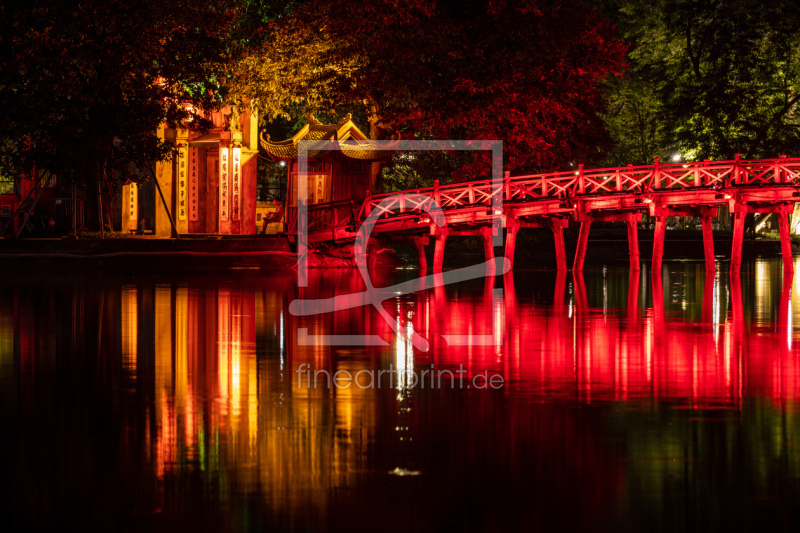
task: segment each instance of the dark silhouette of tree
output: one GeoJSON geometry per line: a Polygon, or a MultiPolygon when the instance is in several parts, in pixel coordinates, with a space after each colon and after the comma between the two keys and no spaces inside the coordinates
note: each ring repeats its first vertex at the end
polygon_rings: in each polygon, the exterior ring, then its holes
{"type": "Polygon", "coordinates": [[[655,157],[680,152],[685,159],[728,159],[739,153],[748,158],[767,157],[796,153],[800,140],[800,118],[797,108],[800,96],[800,13],[795,2],[788,0],[734,0],[723,2],[710,2],[702,0],[619,0],[605,3],[606,13],[620,25],[623,38],[633,43],[630,52],[631,69],[629,78],[615,82],[608,88],[612,105],[608,120],[619,146],[612,160],[616,163],[648,163],[655,157]]]}
{"type": "MultiPolygon", "coordinates": [[[[239,11],[230,4],[209,0],[88,0],[80,2],[45,0],[11,0],[0,5],[0,137],[14,141],[7,153],[13,156],[18,168],[40,167],[87,188],[87,199],[94,202],[98,185],[108,198],[116,192],[114,176],[127,173],[126,178],[144,179],[135,169],[142,170],[167,157],[170,148],[156,137],[156,129],[164,119],[173,125],[196,114],[191,109],[214,107],[220,100],[220,71],[235,50],[232,28],[239,11]]],[[[195,124],[202,124],[202,117],[194,116],[195,124]]]]}
{"type": "MultiPolygon", "coordinates": [[[[233,79],[238,91],[254,98],[267,117],[285,116],[288,104],[303,105],[307,111],[341,113],[362,106],[369,120],[371,137],[377,139],[423,133],[437,138],[500,139],[505,142],[506,168],[519,171],[559,168],[577,160],[589,162],[601,160],[611,141],[600,115],[606,108],[599,82],[608,76],[622,73],[626,46],[614,37],[613,27],[596,11],[575,0],[548,0],[490,1],[380,0],[362,3],[334,0],[302,4],[289,16],[274,22],[263,45],[238,65],[233,79]]],[[[472,176],[486,171],[486,159],[480,159],[465,173],[472,176]]]]}

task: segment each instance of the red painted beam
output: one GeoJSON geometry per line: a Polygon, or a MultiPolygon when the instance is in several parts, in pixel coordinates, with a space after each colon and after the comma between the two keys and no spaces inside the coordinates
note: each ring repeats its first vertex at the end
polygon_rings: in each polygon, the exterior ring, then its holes
{"type": "Polygon", "coordinates": [[[486,268],[490,271],[494,271],[495,269],[494,261],[495,257],[492,237],[492,228],[486,227],[485,226],[481,228],[480,234],[484,249],[485,261],[487,262],[492,261],[486,268]]]}
{"type": "Polygon", "coordinates": [[[434,248],[433,269],[434,274],[442,272],[445,247],[445,243],[449,232],[447,228],[438,228],[435,240],[434,248]]]}
{"type": "Polygon", "coordinates": [[[589,232],[592,221],[590,218],[581,222],[581,223],[573,268],[574,272],[582,272],[583,269],[588,241],[589,232]]]}
{"type": "Polygon", "coordinates": [[[784,266],[784,272],[787,277],[792,278],[794,271],[794,266],[791,243],[791,238],[788,218],[788,214],[777,214],[779,222],[779,230],[781,242],[782,257],[784,266]]]}
{"type": "Polygon", "coordinates": [[[653,276],[660,276],[661,272],[666,224],[666,216],[656,216],[652,261],[651,268],[653,276]]]}
{"type": "Polygon", "coordinates": [[[428,267],[426,254],[425,243],[427,239],[423,240],[422,238],[415,238],[414,243],[416,247],[418,256],[418,263],[420,272],[426,272],[428,267]]]}
{"type": "Polygon", "coordinates": [[[742,212],[739,212],[734,214],[734,223],[732,247],[731,255],[730,270],[731,274],[738,274],[741,269],[742,248],[746,213],[742,212]]]}
{"type": "Polygon", "coordinates": [[[716,270],[714,251],[713,235],[712,226],[712,222],[710,217],[704,217],[701,219],[702,223],[702,227],[705,261],[705,267],[707,272],[715,272],[716,270]]]}
{"type": "Polygon", "coordinates": [[[628,235],[629,255],[630,267],[631,271],[640,271],[640,256],[638,240],[638,226],[636,221],[628,219],[627,223],[628,235]]]}
{"type": "Polygon", "coordinates": [[[551,226],[554,238],[557,266],[557,270],[562,271],[567,271],[567,262],[564,239],[563,232],[563,228],[560,224],[551,226]]]}
{"type": "Polygon", "coordinates": [[[518,227],[512,227],[514,226],[506,228],[506,239],[504,253],[505,258],[507,259],[511,266],[510,268],[513,269],[517,234],[519,229],[518,227]]]}

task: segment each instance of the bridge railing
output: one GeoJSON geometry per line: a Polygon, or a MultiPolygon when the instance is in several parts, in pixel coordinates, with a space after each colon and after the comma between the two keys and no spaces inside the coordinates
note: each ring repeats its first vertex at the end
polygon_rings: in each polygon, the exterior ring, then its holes
{"type": "MultiPolygon", "coordinates": [[[[420,214],[425,206],[434,202],[445,210],[491,206],[493,198],[500,197],[504,204],[531,202],[547,199],[562,199],[625,193],[652,193],[658,191],[704,188],[750,187],[767,185],[800,183],[800,158],[787,158],[783,156],[775,159],[712,161],[661,164],[657,159],[654,165],[632,166],[585,170],[580,165],[577,170],[511,177],[506,175],[500,183],[484,180],[435,186],[367,196],[362,202],[343,201],[309,205],[309,232],[318,231],[358,223],[377,210],[379,216],[403,217],[420,214]],[[380,206],[385,199],[390,199],[388,205],[380,206]]],[[[290,222],[290,232],[297,225],[290,222]]]]}

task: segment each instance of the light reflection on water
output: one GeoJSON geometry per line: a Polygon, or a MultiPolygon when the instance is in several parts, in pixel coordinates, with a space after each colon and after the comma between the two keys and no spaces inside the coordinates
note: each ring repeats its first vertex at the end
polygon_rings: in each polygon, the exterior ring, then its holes
{"type": "Polygon", "coordinates": [[[225,277],[20,279],[0,285],[0,468],[14,493],[1,504],[12,526],[48,528],[67,525],[130,529],[435,530],[456,527],[472,530],[591,527],[680,529],[729,525],[781,529],[797,516],[800,499],[800,370],[794,338],[798,319],[797,284],[784,284],[780,261],[758,261],[734,283],[725,272],[707,275],[697,263],[668,263],[660,277],[605,268],[578,277],[552,272],[529,272],[400,296],[384,304],[406,333],[399,339],[377,312],[366,307],[299,319],[287,311],[295,297],[321,298],[362,289],[357,272],[317,272],[299,292],[292,273],[225,277]],[[485,372],[502,376],[505,385],[497,390],[413,387],[413,370],[463,368],[468,379],[485,372]],[[397,378],[390,387],[308,388],[301,369],[326,372],[396,369],[397,378]],[[387,347],[298,346],[300,327],[311,336],[368,334],[382,336],[387,347]],[[409,339],[415,331],[431,343],[429,352],[417,351],[409,339]]]}

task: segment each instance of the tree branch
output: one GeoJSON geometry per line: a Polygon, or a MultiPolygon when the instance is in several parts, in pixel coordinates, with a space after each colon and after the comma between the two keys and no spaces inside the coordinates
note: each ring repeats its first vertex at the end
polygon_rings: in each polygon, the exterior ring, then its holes
{"type": "Polygon", "coordinates": [[[755,149],[763,141],[770,129],[772,129],[782,116],[783,117],[800,99],[800,92],[784,105],[782,109],[775,113],[768,123],[761,128],[757,136],[750,145],[750,149],[749,156],[755,149]]]}

